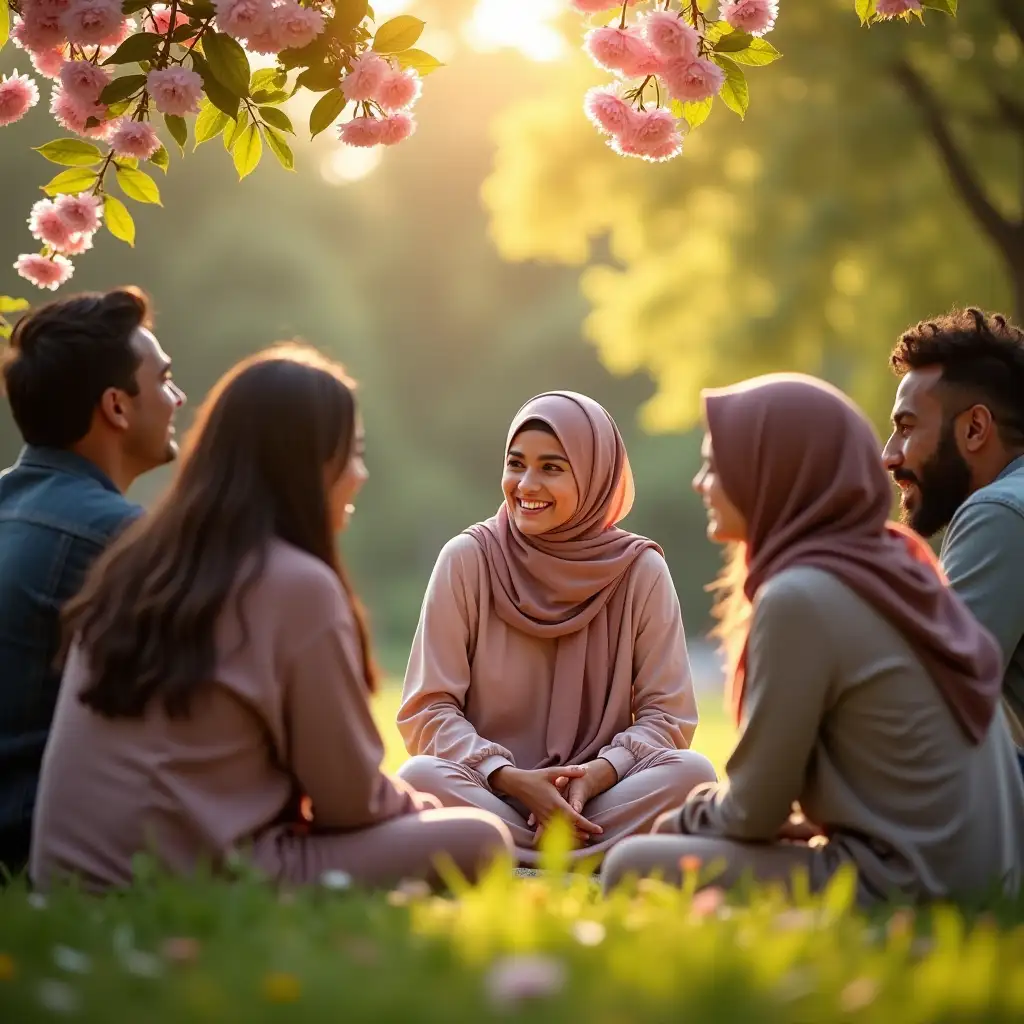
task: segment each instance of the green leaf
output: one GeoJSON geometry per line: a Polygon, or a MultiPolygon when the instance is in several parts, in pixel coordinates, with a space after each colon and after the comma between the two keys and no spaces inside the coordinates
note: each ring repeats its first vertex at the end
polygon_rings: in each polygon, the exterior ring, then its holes
{"type": "Polygon", "coordinates": [[[262,120],[267,124],[282,131],[295,134],[291,120],[285,112],[273,106],[260,106],[258,109],[262,120]]]}
{"type": "Polygon", "coordinates": [[[335,31],[349,32],[361,24],[370,12],[368,0],[336,0],[334,5],[335,15],[332,21],[331,28],[335,31]]]}
{"type": "Polygon", "coordinates": [[[256,124],[250,124],[242,133],[232,151],[234,164],[239,176],[239,180],[243,179],[255,169],[259,162],[262,154],[262,140],[256,124]]]}
{"type": "Polygon", "coordinates": [[[409,15],[400,15],[382,24],[377,30],[373,42],[373,50],[382,54],[396,54],[413,47],[422,34],[425,24],[422,20],[409,15]]]}
{"type": "Polygon", "coordinates": [[[287,90],[281,89],[261,89],[253,92],[251,99],[258,104],[279,104],[289,99],[291,94],[287,90]]]}
{"type": "Polygon", "coordinates": [[[181,116],[168,114],[164,116],[165,125],[172,137],[178,145],[182,153],[184,153],[188,135],[188,128],[186,120],[181,116]]]}
{"type": "Polygon", "coordinates": [[[249,95],[250,68],[244,49],[233,37],[225,34],[207,30],[203,37],[203,49],[206,60],[213,75],[229,92],[240,97],[249,95]]]}
{"type": "Polygon", "coordinates": [[[706,42],[712,46],[725,36],[732,34],[734,30],[731,25],[724,21],[718,21],[708,25],[704,34],[706,42]]]}
{"type": "Polygon", "coordinates": [[[103,61],[104,65],[133,63],[152,60],[156,58],[164,38],[156,33],[146,32],[130,35],[110,57],[103,61]]]}
{"type": "Polygon", "coordinates": [[[281,90],[285,87],[287,80],[286,73],[277,68],[262,68],[253,72],[249,85],[250,91],[254,97],[258,91],[274,91],[281,90]]]}
{"type": "Polygon", "coordinates": [[[291,149],[285,139],[273,128],[267,127],[265,130],[267,143],[283,168],[290,171],[294,171],[294,156],[291,149]]]}
{"type": "Polygon", "coordinates": [[[67,166],[89,166],[94,165],[103,159],[103,155],[99,148],[92,144],[83,140],[74,138],[61,138],[34,149],[52,163],[67,166]]]}
{"type": "Polygon", "coordinates": [[[170,162],[169,154],[165,147],[161,146],[148,160],[151,163],[166,173],[169,168],[170,162]]]}
{"type": "Polygon", "coordinates": [[[194,149],[200,144],[213,138],[220,134],[232,121],[225,113],[214,106],[208,99],[204,98],[201,102],[201,108],[195,122],[194,132],[195,140],[194,149]]]}
{"type": "Polygon", "coordinates": [[[117,182],[126,196],[140,202],[162,205],[159,190],[154,180],[143,171],[133,168],[117,166],[116,171],[117,182]]]}
{"type": "Polygon", "coordinates": [[[196,20],[204,20],[214,17],[216,12],[215,8],[211,0],[179,0],[179,9],[184,13],[196,20]]]}
{"type": "Polygon", "coordinates": [[[10,23],[9,8],[6,0],[0,4],[0,51],[5,46],[9,38],[10,30],[10,23]]]}
{"type": "Polygon", "coordinates": [[[340,89],[334,89],[321,97],[310,113],[309,126],[311,137],[315,137],[336,121],[344,110],[348,102],[340,89]]]}
{"type": "Polygon", "coordinates": [[[714,44],[713,49],[717,52],[732,52],[744,49],[750,45],[754,37],[747,33],[739,31],[734,31],[725,35],[714,44]]]}
{"type": "Polygon", "coordinates": [[[104,203],[104,218],[107,228],[113,236],[133,247],[135,240],[135,225],[132,217],[125,204],[114,196],[106,195],[104,203]]]}
{"type": "Polygon", "coordinates": [[[4,295],[0,295],[0,315],[4,315],[27,310],[30,306],[29,300],[4,295]]]}
{"type": "Polygon", "coordinates": [[[121,6],[122,14],[129,16],[152,5],[152,0],[123,0],[121,6]]]}
{"type": "Polygon", "coordinates": [[[877,0],[856,0],[855,8],[858,15],[862,26],[868,25],[872,17],[875,15],[877,7],[877,0]]]}
{"type": "Polygon", "coordinates": [[[123,115],[130,107],[132,101],[127,99],[107,105],[107,120],[123,115]]]}
{"type": "Polygon", "coordinates": [[[729,52],[728,57],[733,61],[739,64],[749,66],[766,66],[781,58],[782,54],[769,42],[762,38],[752,38],[750,44],[745,48],[736,52],[729,52]]]}
{"type": "Polygon", "coordinates": [[[338,87],[340,80],[340,72],[337,66],[329,64],[321,64],[307,69],[300,74],[296,81],[296,88],[305,88],[312,92],[324,92],[338,87]]]}
{"type": "Polygon", "coordinates": [[[407,49],[397,55],[398,62],[402,68],[411,68],[417,71],[421,76],[425,76],[445,65],[428,53],[420,49],[407,49]]]}
{"type": "Polygon", "coordinates": [[[707,119],[711,112],[713,105],[713,97],[710,97],[705,100],[698,102],[688,102],[682,104],[682,115],[686,120],[691,130],[695,129],[699,126],[707,119]]]}
{"type": "Polygon", "coordinates": [[[955,17],[957,13],[958,4],[958,0],[922,0],[922,7],[939,11],[955,17]]]}
{"type": "Polygon", "coordinates": [[[749,104],[749,88],[744,74],[740,67],[727,58],[715,55],[713,59],[726,72],[726,80],[719,92],[724,103],[743,119],[749,104]]]}
{"type": "Polygon", "coordinates": [[[247,108],[243,107],[240,111],[237,119],[224,134],[224,144],[226,150],[231,151],[246,128],[249,121],[249,113],[247,108]]]}
{"type": "Polygon", "coordinates": [[[212,104],[233,120],[237,117],[239,108],[240,98],[224,86],[220,82],[214,75],[206,61],[202,56],[193,51],[191,55],[194,70],[202,76],[206,94],[212,104]]]}
{"type": "Polygon", "coordinates": [[[60,194],[78,194],[95,186],[98,176],[96,171],[85,167],[77,167],[62,172],[57,175],[41,189],[48,195],[53,196],[60,194]]]}
{"type": "Polygon", "coordinates": [[[146,85],[146,76],[141,74],[134,74],[113,79],[102,91],[99,98],[101,103],[108,105],[114,103],[124,101],[132,96],[146,85]]]}

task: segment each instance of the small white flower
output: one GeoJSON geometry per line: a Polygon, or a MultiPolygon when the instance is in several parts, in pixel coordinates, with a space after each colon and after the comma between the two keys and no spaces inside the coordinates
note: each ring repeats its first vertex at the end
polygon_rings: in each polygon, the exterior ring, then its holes
{"type": "Polygon", "coordinates": [[[86,974],[91,971],[92,963],[91,959],[87,954],[66,946],[60,945],[53,948],[53,961],[57,967],[69,973],[86,974]]]}
{"type": "Polygon", "coordinates": [[[124,952],[120,959],[125,969],[129,973],[142,978],[157,978],[163,973],[163,966],[159,959],[152,954],[135,949],[124,952]]]}
{"type": "Polygon", "coordinates": [[[28,895],[27,900],[28,904],[33,908],[39,910],[45,910],[48,905],[47,897],[41,893],[33,892],[28,895]]]}
{"type": "Polygon", "coordinates": [[[535,955],[508,956],[495,962],[485,980],[488,995],[492,1004],[502,1007],[514,1006],[524,1001],[545,998],[558,994],[564,987],[566,980],[566,971],[562,963],[550,957],[535,955]]]}
{"type": "Polygon", "coordinates": [[[43,979],[39,984],[37,991],[40,1004],[52,1012],[69,1014],[78,1010],[79,1002],[78,994],[70,986],[63,982],[51,979],[43,979]]]}
{"type": "Polygon", "coordinates": [[[582,920],[574,923],[572,930],[574,936],[579,943],[584,946],[597,946],[603,941],[606,935],[605,925],[595,921],[582,920]]]}
{"type": "Polygon", "coordinates": [[[330,870],[323,873],[320,878],[320,884],[325,888],[336,891],[344,891],[350,889],[353,881],[351,875],[344,871],[340,870],[330,870]]]}

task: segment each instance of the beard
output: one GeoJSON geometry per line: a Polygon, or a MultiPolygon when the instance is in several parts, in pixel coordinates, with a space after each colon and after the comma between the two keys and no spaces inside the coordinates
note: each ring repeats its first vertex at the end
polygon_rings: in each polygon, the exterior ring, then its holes
{"type": "Polygon", "coordinates": [[[902,521],[924,537],[930,537],[948,525],[958,509],[971,493],[971,470],[957,447],[952,421],[944,425],[937,449],[922,467],[919,474],[899,468],[892,473],[894,480],[915,484],[917,492],[917,505],[911,509],[907,503],[908,494],[904,491],[901,501],[902,521]]]}

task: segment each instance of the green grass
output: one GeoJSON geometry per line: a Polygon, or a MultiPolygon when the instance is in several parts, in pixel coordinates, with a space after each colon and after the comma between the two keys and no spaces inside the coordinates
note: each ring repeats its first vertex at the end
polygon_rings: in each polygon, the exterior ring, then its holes
{"type": "MultiPolygon", "coordinates": [[[[948,907],[923,915],[900,909],[866,918],[851,909],[852,878],[841,874],[823,896],[789,901],[769,888],[727,904],[653,883],[604,901],[589,878],[556,874],[549,879],[516,879],[505,864],[473,890],[458,885],[445,897],[404,890],[375,896],[327,889],[279,893],[243,872],[233,881],[158,879],[147,869],[131,892],[98,900],[67,889],[40,901],[17,885],[0,893],[0,1023],[19,1024],[62,1018],[101,1024],[144,1024],[378,1021],[446,1023],[488,1020],[600,1024],[645,1022],[894,1022],[1013,1021],[1024,1019],[1024,911],[1013,907],[968,919],[948,907]],[[509,968],[532,971],[542,992],[536,999],[503,1000],[499,976],[509,968]]],[[[708,706],[695,743],[720,765],[729,748],[729,729],[720,713],[708,706]]],[[[397,694],[387,690],[377,701],[392,766],[404,756],[390,727],[397,694]]]]}

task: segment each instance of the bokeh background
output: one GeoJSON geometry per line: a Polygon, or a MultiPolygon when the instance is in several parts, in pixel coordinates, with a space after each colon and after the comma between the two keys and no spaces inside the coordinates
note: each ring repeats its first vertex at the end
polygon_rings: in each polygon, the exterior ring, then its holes
{"type": "MultiPolygon", "coordinates": [[[[627,439],[637,481],[638,502],[626,525],[664,545],[678,589],[703,691],[718,686],[716,664],[705,636],[717,553],[704,537],[703,509],[688,487],[698,461],[699,389],[768,370],[799,369],[822,374],[856,394],[883,430],[894,387],[886,356],[903,327],[955,305],[972,303],[1020,315],[1024,292],[1024,9],[1019,0],[969,0],[956,21],[930,12],[925,25],[899,23],[860,29],[852,0],[786,0],[772,41],[785,57],[769,68],[748,69],[752,100],[745,123],[719,104],[676,162],[655,166],[614,156],[582,117],[582,92],[605,78],[580,52],[581,23],[562,0],[376,0],[377,19],[408,11],[429,23],[420,45],[447,64],[427,81],[415,138],[387,153],[345,150],[329,131],[310,144],[303,132],[295,143],[297,174],[285,173],[271,158],[240,185],[219,139],[180,159],[173,144],[170,174],[160,180],[165,209],[132,205],[140,235],[134,251],[102,232],[64,291],[137,283],[155,298],[158,334],[191,401],[183,426],[216,377],[237,359],[278,339],[300,336],[342,359],[361,383],[371,477],[343,547],[371,612],[381,660],[392,675],[402,672],[426,579],[446,539],[496,509],[507,421],[527,397],[552,387],[585,391],[611,409],[627,439]]],[[[4,250],[0,292],[38,299],[9,267],[16,254],[33,250],[25,219],[40,185],[57,170],[29,149],[61,134],[46,111],[50,83],[42,83],[43,101],[23,122],[0,131],[0,220],[4,250]]],[[[0,465],[14,460],[20,444],[5,406],[0,412],[0,465]]],[[[149,503],[167,482],[160,472],[139,481],[134,497],[149,503]]],[[[29,63],[10,45],[0,58],[0,70],[29,63]]],[[[302,125],[310,107],[295,99],[289,112],[302,125]]]]}

